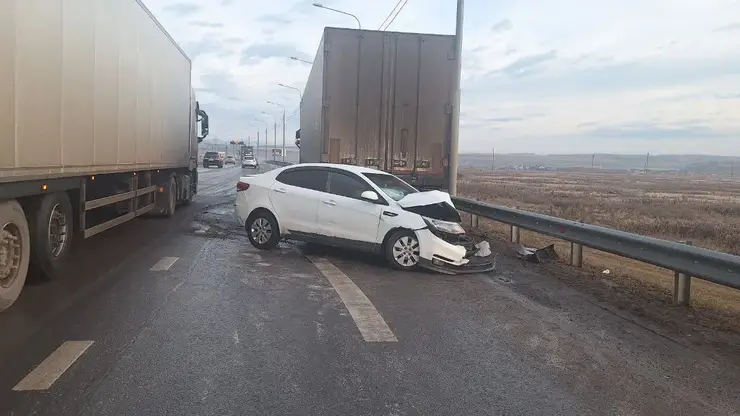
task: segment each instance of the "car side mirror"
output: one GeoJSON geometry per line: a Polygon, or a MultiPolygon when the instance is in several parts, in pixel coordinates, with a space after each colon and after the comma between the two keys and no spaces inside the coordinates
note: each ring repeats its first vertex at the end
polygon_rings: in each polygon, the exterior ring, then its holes
{"type": "Polygon", "coordinates": [[[373,191],[369,190],[367,191],[362,192],[361,197],[362,199],[367,200],[373,202],[379,201],[379,197],[377,193],[373,191]]]}

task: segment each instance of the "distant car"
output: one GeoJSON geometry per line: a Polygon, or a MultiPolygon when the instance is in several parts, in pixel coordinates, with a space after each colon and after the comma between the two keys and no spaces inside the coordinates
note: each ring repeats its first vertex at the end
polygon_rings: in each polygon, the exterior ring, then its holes
{"type": "Polygon", "coordinates": [[[250,168],[255,169],[259,167],[258,161],[256,159],[253,155],[245,155],[242,161],[242,168],[250,168]]]}
{"type": "Polygon", "coordinates": [[[235,156],[229,155],[225,157],[224,164],[231,164],[235,165],[236,163],[236,161],[234,157],[235,156]]]}
{"type": "Polygon", "coordinates": [[[203,167],[206,168],[213,166],[217,166],[219,168],[223,168],[224,161],[221,155],[217,152],[205,152],[203,159],[203,167]]]}
{"type": "Polygon", "coordinates": [[[263,174],[242,177],[237,185],[236,213],[241,224],[245,226],[251,244],[260,249],[272,249],[284,238],[382,253],[393,268],[404,270],[413,269],[420,266],[445,273],[482,272],[494,270],[493,256],[476,245],[460,224],[461,219],[448,194],[440,191],[420,192],[396,176],[378,170],[357,166],[322,163],[324,164],[299,164],[276,169],[263,174]]]}

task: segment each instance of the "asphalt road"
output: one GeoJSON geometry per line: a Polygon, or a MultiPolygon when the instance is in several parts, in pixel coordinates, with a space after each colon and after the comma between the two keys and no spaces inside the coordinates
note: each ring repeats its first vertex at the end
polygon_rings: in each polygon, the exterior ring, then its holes
{"type": "Polygon", "coordinates": [[[232,215],[236,181],[243,170],[229,166],[223,169],[201,169],[199,196],[170,219],[139,219],[77,244],[74,264],[63,279],[29,286],[15,306],[0,316],[0,414],[19,415],[239,415],[264,414],[287,415],[543,415],[564,414],[671,415],[734,415],[740,407],[740,373],[734,362],[712,355],[620,311],[615,310],[547,275],[546,268],[519,263],[508,246],[492,245],[499,254],[497,272],[490,275],[456,276],[388,271],[380,259],[321,247],[282,243],[278,250],[263,252],[253,249],[232,215]],[[23,390],[35,380],[42,390],[23,390]]]}

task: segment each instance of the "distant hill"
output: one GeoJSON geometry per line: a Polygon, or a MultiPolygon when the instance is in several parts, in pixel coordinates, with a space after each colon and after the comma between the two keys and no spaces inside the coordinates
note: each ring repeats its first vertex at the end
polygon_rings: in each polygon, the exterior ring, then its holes
{"type": "MultiPolygon", "coordinates": [[[[549,170],[555,170],[581,168],[591,168],[593,159],[593,167],[597,169],[612,170],[632,170],[645,168],[646,155],[600,154],[565,154],[549,155],[527,154],[495,154],[495,168],[500,169],[506,168],[513,169],[526,166],[530,168],[543,167],[549,170]]],[[[684,173],[729,176],[735,163],[735,177],[740,177],[740,157],[713,156],[699,155],[650,155],[649,160],[649,170],[669,170],[684,173]]],[[[460,154],[460,166],[464,168],[485,169],[490,170],[492,166],[492,154],[460,154]]]]}

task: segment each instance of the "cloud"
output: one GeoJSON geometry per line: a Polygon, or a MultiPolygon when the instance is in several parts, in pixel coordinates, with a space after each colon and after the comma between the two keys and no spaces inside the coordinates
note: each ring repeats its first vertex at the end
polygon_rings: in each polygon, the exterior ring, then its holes
{"type": "Polygon", "coordinates": [[[275,14],[270,15],[264,15],[259,17],[257,21],[265,23],[282,24],[287,25],[293,23],[293,20],[283,15],[275,14]]]}
{"type": "Polygon", "coordinates": [[[178,16],[185,16],[193,14],[199,11],[201,7],[195,3],[182,3],[176,2],[166,6],[164,9],[165,12],[168,12],[178,16]]]}
{"type": "Polygon", "coordinates": [[[492,31],[498,33],[507,31],[511,29],[512,29],[512,24],[510,20],[508,19],[503,19],[503,20],[499,22],[493,26],[492,31]]]}
{"type": "Polygon", "coordinates": [[[736,22],[738,23],[734,23],[723,26],[716,29],[716,31],[731,31],[740,30],[740,22],[736,22]]]}
{"type": "Polygon", "coordinates": [[[698,124],[690,125],[697,121],[681,124],[690,124],[686,125],[663,126],[649,121],[643,122],[634,122],[613,126],[605,126],[594,128],[586,131],[581,135],[595,138],[606,139],[641,140],[645,139],[650,140],[698,139],[703,139],[721,137],[733,137],[736,133],[732,132],[731,133],[718,131],[706,124],[698,124]]]}
{"type": "Polygon", "coordinates": [[[557,59],[557,54],[555,50],[551,50],[543,53],[521,57],[497,71],[505,74],[511,77],[517,78],[533,74],[540,68],[543,63],[557,59]]]}
{"type": "Polygon", "coordinates": [[[185,43],[182,46],[185,51],[191,59],[196,59],[201,56],[207,54],[213,54],[222,57],[230,53],[229,49],[225,48],[224,44],[214,38],[209,36],[210,37],[205,37],[197,41],[185,43]]]}
{"type": "Polygon", "coordinates": [[[194,26],[202,27],[207,28],[220,28],[224,26],[223,23],[215,22],[210,22],[197,20],[195,21],[191,21],[190,24],[194,26]]]}
{"type": "Polygon", "coordinates": [[[286,60],[291,57],[297,57],[302,59],[311,60],[312,58],[304,52],[297,49],[295,45],[284,43],[267,44],[263,43],[255,43],[244,49],[241,54],[241,64],[250,64],[259,62],[261,60],[273,58],[280,58],[286,60]]]}
{"type": "MultiPolygon", "coordinates": [[[[494,145],[498,152],[722,153],[740,155],[740,90],[740,22],[727,18],[740,15],[740,1],[714,0],[711,7],[697,0],[626,0],[616,3],[573,0],[546,3],[539,0],[504,0],[497,2],[474,0],[466,3],[464,43],[460,147],[463,152],[489,152],[494,145]]],[[[227,139],[253,129],[254,118],[274,123],[263,111],[275,114],[283,110],[264,103],[268,100],[284,103],[291,114],[298,108],[298,93],[276,85],[280,82],[303,90],[311,65],[287,59],[293,55],[312,62],[325,26],[356,28],[354,18],[312,6],[312,0],[276,0],[272,2],[249,0],[219,0],[210,4],[188,0],[144,0],[148,7],[193,60],[193,81],[199,100],[212,117],[211,136],[227,139]]],[[[410,1],[393,23],[393,31],[452,34],[455,28],[455,2],[444,0],[410,1]]],[[[355,14],[366,28],[376,29],[398,0],[329,2],[325,4],[355,14]]],[[[288,132],[298,129],[297,116],[288,121],[288,132]]]]}

